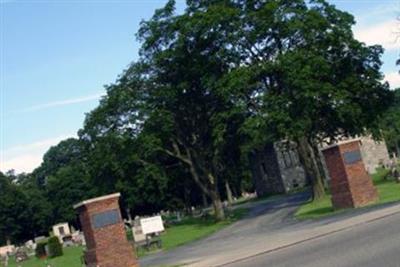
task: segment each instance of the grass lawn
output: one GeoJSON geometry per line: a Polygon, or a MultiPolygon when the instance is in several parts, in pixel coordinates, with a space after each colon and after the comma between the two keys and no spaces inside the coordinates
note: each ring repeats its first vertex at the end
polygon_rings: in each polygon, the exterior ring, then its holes
{"type": "MultiPolygon", "coordinates": [[[[191,218],[185,219],[180,223],[170,227],[168,227],[161,237],[163,250],[169,250],[176,247],[184,244],[207,236],[238,220],[244,216],[249,211],[246,209],[239,208],[234,210],[228,215],[226,220],[219,222],[215,222],[213,218],[191,218]]],[[[139,249],[138,255],[139,257],[145,255],[153,253],[158,252],[158,250],[148,252],[143,249],[139,249]]]]}
{"type": "MultiPolygon", "coordinates": [[[[83,248],[81,247],[67,247],[69,248],[64,248],[64,255],[53,259],[48,259],[47,262],[51,264],[52,267],[82,267],[81,261],[80,258],[82,256],[82,252],[83,248]]],[[[15,263],[14,259],[10,257],[9,267],[15,267],[19,266],[24,267],[46,267],[46,262],[45,260],[41,260],[35,257],[33,257],[28,260],[19,264],[15,263]]]]}
{"type": "MultiPolygon", "coordinates": [[[[206,218],[188,218],[183,220],[178,224],[168,227],[161,237],[163,246],[163,250],[168,250],[184,244],[207,236],[240,219],[247,213],[247,209],[238,208],[229,213],[225,221],[215,222],[212,217],[206,218]]],[[[48,260],[52,267],[81,267],[82,265],[80,259],[82,255],[83,247],[70,247],[68,248],[64,248],[64,254],[63,256],[48,260]]],[[[35,256],[20,264],[21,267],[46,267],[46,261],[37,259],[35,256]]],[[[152,251],[148,252],[140,248],[138,257],[151,253],[155,253],[159,251],[152,251]]],[[[9,264],[9,267],[16,267],[18,266],[11,257],[9,264]]]]}
{"type": "MultiPolygon", "coordinates": [[[[372,176],[374,184],[378,191],[379,197],[379,201],[371,205],[376,205],[393,202],[400,201],[400,183],[396,183],[395,181],[385,180],[384,178],[388,175],[388,170],[382,169],[378,169],[378,171],[372,176]]],[[[299,210],[296,213],[296,218],[303,219],[312,219],[334,214],[344,210],[334,210],[332,206],[331,199],[331,195],[327,194],[323,199],[317,201],[309,202],[301,206],[299,210]]]]}

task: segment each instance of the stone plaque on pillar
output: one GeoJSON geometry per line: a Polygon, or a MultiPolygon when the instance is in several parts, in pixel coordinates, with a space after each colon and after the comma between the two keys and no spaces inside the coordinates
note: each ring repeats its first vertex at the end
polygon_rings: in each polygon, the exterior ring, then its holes
{"type": "Polygon", "coordinates": [[[335,209],[360,207],[375,202],[378,198],[377,191],[372,182],[372,180],[365,168],[360,151],[360,140],[356,139],[326,147],[322,152],[324,156],[331,180],[330,181],[330,185],[332,196],[332,202],[335,209]]]}
{"type": "Polygon", "coordinates": [[[124,227],[124,223],[122,219],[118,201],[121,194],[118,193],[87,200],[73,206],[79,213],[79,217],[84,234],[87,248],[84,254],[85,263],[87,267],[139,267],[133,248],[127,239],[124,227]]]}

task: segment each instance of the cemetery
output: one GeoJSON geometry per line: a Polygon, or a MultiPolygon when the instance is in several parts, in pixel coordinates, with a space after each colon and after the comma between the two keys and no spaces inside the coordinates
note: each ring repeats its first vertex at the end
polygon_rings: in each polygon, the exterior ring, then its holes
{"type": "MultiPolygon", "coordinates": [[[[121,194],[116,193],[81,201],[73,206],[80,221],[81,230],[77,230],[67,222],[57,223],[51,227],[50,237],[40,236],[28,241],[22,246],[9,245],[0,248],[0,253],[4,266],[11,267],[40,267],[44,264],[54,267],[94,267],[98,266],[107,267],[114,267],[116,263],[121,267],[139,267],[138,258],[169,250],[187,243],[207,236],[244,217],[248,211],[245,207],[247,202],[258,201],[252,194],[245,194],[243,199],[236,200],[237,206],[231,206],[225,203],[225,209],[229,219],[219,222],[215,222],[210,213],[210,209],[193,210],[191,215],[179,212],[162,211],[152,216],[145,216],[126,219],[122,218],[119,205],[121,194]]],[[[364,161],[365,155],[366,145],[356,138],[342,141],[322,148],[319,155],[323,156],[329,192],[324,198],[305,203],[295,212],[295,217],[299,219],[314,219],[347,211],[352,208],[367,207],[400,201],[400,176],[398,170],[398,162],[394,159],[386,164],[376,164],[374,173],[370,175],[364,161]],[[360,153],[362,143],[364,152],[360,153]]],[[[266,172],[263,161],[258,165],[268,179],[280,180],[282,176],[274,176],[272,171],[266,172]]],[[[276,193],[288,193],[292,190],[276,191],[269,192],[272,197],[276,193]]],[[[297,153],[293,150],[288,153],[290,159],[295,159],[297,153]]],[[[278,161],[287,161],[283,155],[278,161]]],[[[303,190],[308,190],[305,182],[303,190]]]]}
{"type": "MultiPolygon", "coordinates": [[[[124,246],[130,247],[131,253],[135,253],[139,257],[141,257],[163,251],[167,251],[198,239],[206,237],[244,217],[248,210],[244,208],[238,208],[231,211],[228,216],[227,220],[216,223],[214,219],[210,216],[205,218],[188,216],[184,214],[180,215],[176,213],[167,213],[162,216],[167,219],[168,224],[165,225],[164,220],[160,221],[161,216],[148,217],[141,218],[137,217],[132,224],[125,220],[125,227],[123,240],[125,238],[130,242],[124,246]],[[160,234],[156,239],[157,243],[148,246],[148,241],[154,233],[160,234]]],[[[48,264],[53,267],[83,267],[84,256],[87,252],[87,245],[81,231],[72,232],[72,236],[79,236],[79,238],[74,238],[74,243],[71,245],[63,245],[63,255],[55,257],[50,257],[44,250],[44,256],[42,257],[35,255],[36,243],[32,246],[27,244],[24,247],[28,248],[30,258],[18,263],[15,259],[15,246],[3,248],[4,252],[8,251],[9,256],[8,267],[42,267],[48,264]]],[[[40,244],[47,242],[48,237],[40,237],[37,242],[40,244]]],[[[110,220],[106,218],[100,218],[100,223],[110,223],[110,220]]],[[[53,226],[56,228],[63,226],[67,230],[68,225],[63,223],[53,226]]],[[[77,209],[81,205],[85,205],[88,203],[84,201],[76,205],[77,209]]],[[[247,199],[242,199],[239,203],[245,203],[247,199]]],[[[110,246],[116,245],[113,242],[110,246]]],[[[115,194],[111,196],[119,196],[115,194]]]]}
{"type": "MultiPolygon", "coordinates": [[[[215,223],[212,219],[192,218],[177,214],[164,214],[163,217],[167,216],[171,218],[171,222],[166,226],[160,216],[141,218],[137,217],[131,222],[125,220],[125,229],[123,233],[126,236],[118,238],[119,242],[126,237],[127,243],[119,244],[112,242],[107,246],[125,246],[131,248],[129,253],[133,253],[140,257],[159,252],[169,250],[187,243],[209,235],[244,217],[248,210],[239,208],[234,210],[232,215],[227,222],[215,223]]],[[[69,246],[64,246],[62,256],[52,258],[47,256],[40,258],[28,253],[30,258],[18,263],[16,261],[16,248],[11,246],[0,251],[8,251],[10,256],[8,267],[41,267],[45,264],[56,267],[81,267],[84,256],[87,252],[87,245],[82,247],[82,240],[81,240],[69,246]]],[[[400,184],[393,176],[389,169],[378,168],[377,172],[371,176],[379,198],[379,200],[371,205],[376,205],[400,201],[400,184]]],[[[297,211],[296,216],[300,219],[318,218],[346,211],[343,209],[336,209],[332,206],[331,197],[329,193],[326,198],[315,202],[306,203],[297,211]]],[[[109,217],[98,217],[98,221],[92,226],[97,227],[103,225],[107,225],[113,222],[113,216],[109,217]]],[[[88,205],[92,200],[86,200],[74,206],[78,209],[84,205],[88,205]]],[[[68,224],[62,223],[51,228],[64,227],[68,234],[68,224]]],[[[103,234],[116,236],[113,231],[108,231],[103,234]]],[[[32,244],[27,242],[26,247],[30,247],[32,252],[32,244]]],[[[46,238],[39,238],[38,243],[43,242],[46,238]]],[[[103,196],[98,199],[106,199],[110,196],[103,196]]],[[[246,201],[237,201],[241,204],[246,204],[246,201]]],[[[119,197],[119,194],[115,194],[110,197],[119,197]]],[[[101,239],[107,239],[103,235],[101,239]]],[[[121,228],[123,221],[120,221],[121,228]]],[[[250,201],[255,201],[252,197],[250,201]]],[[[83,232],[78,232],[80,236],[83,232]]]]}
{"type": "MultiPolygon", "coordinates": [[[[373,42],[364,38],[361,13],[368,14],[361,5],[338,0],[174,1],[141,1],[140,6],[133,0],[102,3],[77,1],[56,4],[40,1],[43,8],[17,1],[1,0],[10,27],[6,27],[7,71],[12,101],[3,101],[13,118],[5,120],[10,131],[4,152],[9,158],[0,162],[0,267],[177,267],[176,263],[199,267],[230,266],[264,266],[268,256],[284,263],[275,266],[293,266],[285,262],[300,254],[299,261],[317,255],[313,267],[335,262],[338,249],[346,248],[343,254],[362,248],[366,266],[371,262],[371,247],[385,257],[387,252],[398,263],[398,253],[392,250],[400,245],[391,231],[400,225],[393,218],[400,215],[400,85],[399,75],[400,59],[393,51],[398,44],[389,44],[374,31],[373,42]],[[352,243],[351,234],[368,237],[379,223],[384,231],[364,244],[352,243]],[[57,24],[47,20],[50,13],[57,19],[57,24]],[[125,43],[135,35],[134,47],[125,43]],[[317,253],[336,244],[330,252],[317,253]]],[[[385,18],[364,27],[388,25],[386,9],[379,6],[374,10],[385,18]]],[[[353,253],[348,263],[357,263],[359,253],[353,253]]],[[[400,24],[396,21],[394,34],[400,35],[400,24]]]]}

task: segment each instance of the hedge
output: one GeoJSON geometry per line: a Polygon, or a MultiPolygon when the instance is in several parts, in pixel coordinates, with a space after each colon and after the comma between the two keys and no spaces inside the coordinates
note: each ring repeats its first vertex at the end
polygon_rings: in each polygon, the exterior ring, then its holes
{"type": "Polygon", "coordinates": [[[49,257],[52,258],[53,258],[64,255],[63,254],[63,250],[62,245],[59,240],[58,237],[54,236],[52,237],[50,237],[48,241],[48,247],[49,257]]]}

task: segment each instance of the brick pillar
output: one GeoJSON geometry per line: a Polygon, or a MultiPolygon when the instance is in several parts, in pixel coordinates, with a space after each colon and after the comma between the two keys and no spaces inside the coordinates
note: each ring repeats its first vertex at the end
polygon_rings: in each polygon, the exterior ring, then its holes
{"type": "Polygon", "coordinates": [[[360,141],[357,139],[333,145],[322,150],[331,179],[330,184],[332,196],[332,202],[335,209],[360,207],[376,201],[378,197],[377,191],[374,186],[370,177],[366,170],[361,156],[360,147],[360,141]]]}
{"type": "Polygon", "coordinates": [[[84,234],[87,248],[84,253],[84,257],[87,267],[139,267],[133,248],[127,240],[123,221],[120,212],[119,201],[120,193],[109,195],[87,200],[73,206],[79,213],[79,217],[84,234]]]}

